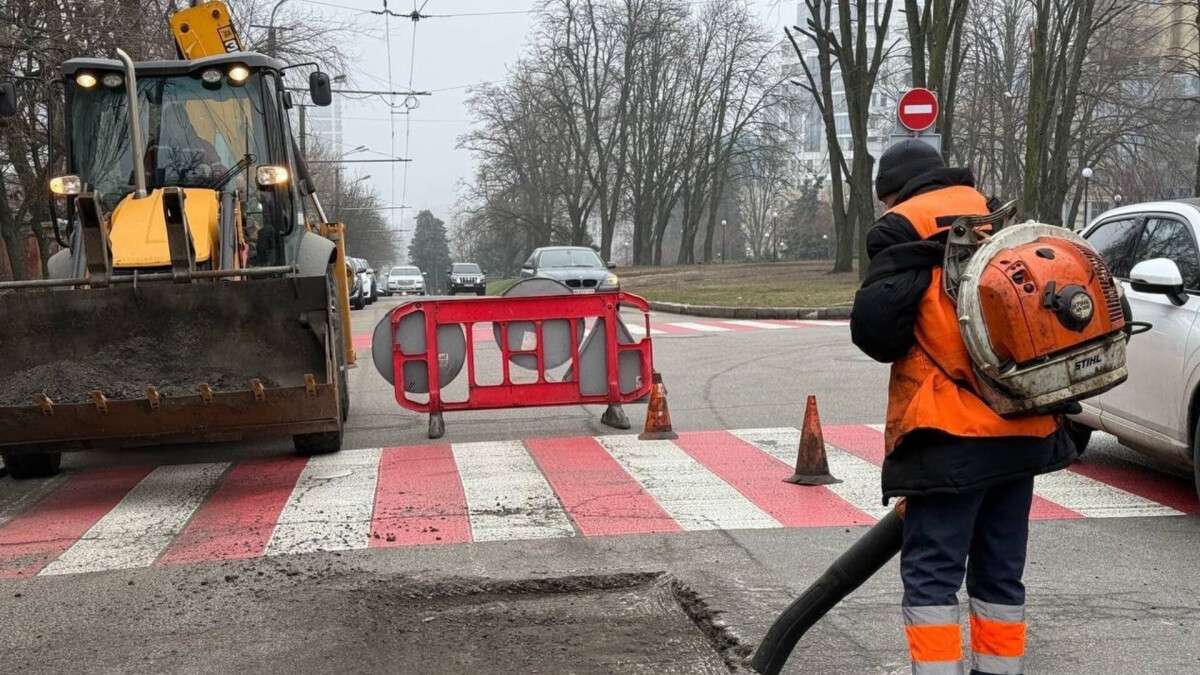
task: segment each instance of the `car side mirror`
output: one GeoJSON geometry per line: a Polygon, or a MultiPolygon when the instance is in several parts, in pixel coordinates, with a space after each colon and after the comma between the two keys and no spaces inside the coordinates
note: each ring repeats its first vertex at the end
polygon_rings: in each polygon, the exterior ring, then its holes
{"type": "Polygon", "coordinates": [[[1158,258],[1141,262],[1134,266],[1130,273],[1130,282],[1133,290],[1140,292],[1166,295],[1173,305],[1180,306],[1186,304],[1188,298],[1180,270],[1175,262],[1166,258],[1158,258]]]}
{"type": "Polygon", "coordinates": [[[17,111],[15,86],[13,82],[0,82],[0,117],[12,117],[16,115],[17,111]]]}
{"type": "Polygon", "coordinates": [[[609,270],[615,270],[618,266],[613,262],[610,261],[605,263],[606,268],[609,270]]]}
{"type": "Polygon", "coordinates": [[[329,106],[332,102],[332,98],[331,81],[327,73],[319,71],[313,71],[309,77],[309,88],[310,98],[314,105],[322,107],[329,106]]]}

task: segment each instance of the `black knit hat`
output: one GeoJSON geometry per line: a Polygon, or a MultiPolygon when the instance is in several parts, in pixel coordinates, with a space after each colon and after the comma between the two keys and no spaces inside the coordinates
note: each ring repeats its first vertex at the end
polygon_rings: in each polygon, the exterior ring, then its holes
{"type": "Polygon", "coordinates": [[[908,181],[928,171],[945,166],[942,155],[930,145],[922,141],[910,138],[897,143],[886,150],[880,158],[878,171],[875,182],[876,195],[880,199],[899,192],[908,181]]]}

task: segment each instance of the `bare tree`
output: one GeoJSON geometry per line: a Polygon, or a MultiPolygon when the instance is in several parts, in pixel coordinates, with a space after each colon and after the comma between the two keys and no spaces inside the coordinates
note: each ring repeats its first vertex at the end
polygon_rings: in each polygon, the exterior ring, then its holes
{"type": "Polygon", "coordinates": [[[930,88],[937,93],[940,105],[938,126],[943,138],[943,155],[953,156],[954,126],[957,86],[967,46],[973,43],[963,40],[965,21],[970,0],[904,0],[905,11],[911,52],[912,86],[930,88]]]}

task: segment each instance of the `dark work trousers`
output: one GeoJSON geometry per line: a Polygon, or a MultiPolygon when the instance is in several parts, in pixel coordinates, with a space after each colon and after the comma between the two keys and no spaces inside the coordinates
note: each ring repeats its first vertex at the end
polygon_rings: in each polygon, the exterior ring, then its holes
{"type": "Polygon", "coordinates": [[[962,653],[958,631],[958,592],[965,575],[970,604],[972,673],[1021,674],[1024,654],[1024,586],[1022,581],[1028,538],[1028,520],[1033,494],[1033,477],[1027,477],[969,493],[908,497],[901,560],[906,629],[913,654],[914,673],[952,673],[961,667],[962,653]]]}

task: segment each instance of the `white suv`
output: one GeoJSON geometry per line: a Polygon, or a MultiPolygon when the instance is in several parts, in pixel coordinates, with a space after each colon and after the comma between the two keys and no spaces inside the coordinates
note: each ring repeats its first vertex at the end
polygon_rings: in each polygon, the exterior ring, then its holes
{"type": "Polygon", "coordinates": [[[1198,419],[1200,415],[1200,254],[1200,199],[1133,204],[1103,213],[1083,233],[1122,283],[1135,321],[1153,324],[1148,331],[1134,336],[1127,347],[1128,378],[1124,384],[1084,403],[1084,413],[1073,419],[1072,430],[1081,451],[1094,428],[1115,434],[1123,444],[1182,468],[1192,468],[1200,494],[1198,419]]]}

